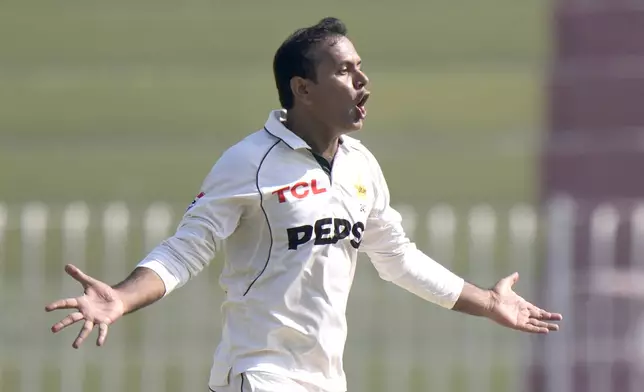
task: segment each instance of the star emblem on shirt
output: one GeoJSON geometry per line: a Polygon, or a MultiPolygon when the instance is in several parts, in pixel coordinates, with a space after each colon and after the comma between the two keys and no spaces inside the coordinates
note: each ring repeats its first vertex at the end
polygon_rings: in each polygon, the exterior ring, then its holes
{"type": "Polygon", "coordinates": [[[358,198],[363,199],[365,199],[366,198],[367,190],[365,186],[361,184],[356,184],[355,187],[357,194],[358,198]]]}

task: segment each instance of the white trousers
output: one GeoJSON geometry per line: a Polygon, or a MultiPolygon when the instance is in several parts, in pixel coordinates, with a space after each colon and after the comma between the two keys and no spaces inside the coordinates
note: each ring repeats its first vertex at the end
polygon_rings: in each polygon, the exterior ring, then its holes
{"type": "Polygon", "coordinates": [[[210,390],[213,392],[325,392],[316,387],[302,383],[286,377],[270,373],[253,371],[249,371],[233,377],[228,385],[223,387],[219,387],[210,390]]]}

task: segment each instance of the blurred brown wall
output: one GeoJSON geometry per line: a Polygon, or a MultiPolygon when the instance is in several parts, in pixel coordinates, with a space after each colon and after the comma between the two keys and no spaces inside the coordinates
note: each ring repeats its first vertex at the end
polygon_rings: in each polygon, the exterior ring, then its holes
{"type": "MultiPolygon", "coordinates": [[[[559,0],[555,10],[554,49],[547,103],[549,127],[543,150],[541,195],[544,201],[559,194],[570,196],[577,202],[573,264],[573,287],[569,288],[574,311],[564,327],[572,329],[568,354],[577,358],[576,364],[568,370],[574,392],[633,392],[632,379],[638,377],[635,362],[625,357],[598,361],[590,358],[589,346],[604,341],[613,342],[607,350],[619,354],[635,342],[628,342],[629,326],[633,326],[642,313],[642,299],[599,294],[588,277],[599,270],[590,265],[590,215],[600,203],[609,202],[616,206],[620,216],[614,260],[606,260],[617,271],[634,271],[630,251],[630,217],[635,201],[644,200],[644,2],[617,0],[559,0]],[[610,374],[610,390],[593,384],[593,374],[610,374]],[[614,313],[608,317],[602,310],[613,306],[614,313]],[[601,320],[606,317],[612,318],[608,324],[601,320]]],[[[560,392],[547,387],[548,371],[537,366],[530,388],[537,392],[560,392]]],[[[541,362],[551,360],[552,351],[536,349],[541,362]]],[[[544,291],[553,289],[552,284],[544,279],[542,286],[544,291]]]]}

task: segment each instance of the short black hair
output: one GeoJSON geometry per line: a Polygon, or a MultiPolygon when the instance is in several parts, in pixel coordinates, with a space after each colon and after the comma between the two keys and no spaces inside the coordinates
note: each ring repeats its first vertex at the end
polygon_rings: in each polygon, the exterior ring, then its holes
{"type": "Polygon", "coordinates": [[[316,60],[312,55],[312,51],[319,43],[347,36],[347,29],[345,24],[337,18],[331,17],[326,17],[314,25],[296,30],[281,45],[275,53],[273,64],[273,70],[280,103],[284,109],[291,109],[294,104],[294,97],[289,83],[293,77],[301,77],[316,81],[316,60]]]}

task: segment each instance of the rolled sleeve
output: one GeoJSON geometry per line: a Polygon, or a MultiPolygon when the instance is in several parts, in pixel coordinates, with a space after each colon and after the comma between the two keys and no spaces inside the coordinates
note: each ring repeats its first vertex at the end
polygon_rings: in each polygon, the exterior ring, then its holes
{"type": "Polygon", "coordinates": [[[148,257],[142,261],[136,266],[140,267],[144,267],[152,270],[160,277],[164,284],[165,290],[164,296],[171,292],[180,285],[184,284],[187,279],[178,278],[178,276],[182,276],[181,271],[178,270],[171,272],[169,263],[161,261],[163,259],[156,259],[152,257],[148,257]]]}

